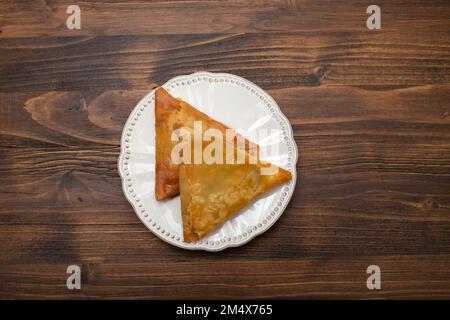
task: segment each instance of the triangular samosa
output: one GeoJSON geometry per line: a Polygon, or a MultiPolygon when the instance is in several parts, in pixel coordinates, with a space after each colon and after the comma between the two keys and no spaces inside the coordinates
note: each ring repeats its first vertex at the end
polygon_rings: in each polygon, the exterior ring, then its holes
{"type": "Polygon", "coordinates": [[[197,165],[193,164],[180,166],[180,192],[182,215],[184,241],[189,242],[197,241],[215,229],[252,201],[257,196],[266,192],[273,187],[288,181],[292,178],[290,172],[259,160],[257,164],[217,164],[209,165],[203,164],[197,165]],[[264,169],[271,169],[271,174],[264,174],[264,169]]]}

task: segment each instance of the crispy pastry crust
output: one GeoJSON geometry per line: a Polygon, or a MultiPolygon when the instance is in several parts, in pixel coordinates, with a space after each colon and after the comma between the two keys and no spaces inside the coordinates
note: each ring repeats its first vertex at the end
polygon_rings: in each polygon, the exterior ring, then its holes
{"type": "MultiPolygon", "coordinates": [[[[160,87],[155,90],[155,129],[156,137],[155,192],[155,196],[157,200],[167,199],[175,196],[179,194],[179,165],[174,164],[171,159],[171,153],[173,146],[178,142],[171,142],[171,136],[173,131],[180,128],[185,128],[193,133],[194,121],[202,121],[202,127],[204,131],[210,128],[218,129],[225,137],[227,126],[211,118],[180,99],[172,97],[164,88],[160,87]]],[[[251,148],[259,149],[256,145],[244,139],[245,143],[245,150],[247,151],[251,148]]],[[[235,144],[237,146],[238,135],[236,133],[235,144]]]]}
{"type": "Polygon", "coordinates": [[[256,197],[276,186],[291,180],[292,176],[289,171],[276,167],[264,162],[256,164],[237,164],[233,165],[221,164],[208,165],[204,164],[196,165],[180,165],[180,192],[183,227],[184,241],[189,242],[197,241],[217,228],[247,205],[256,197]],[[276,169],[269,175],[263,175],[261,169],[269,167],[276,169]]]}

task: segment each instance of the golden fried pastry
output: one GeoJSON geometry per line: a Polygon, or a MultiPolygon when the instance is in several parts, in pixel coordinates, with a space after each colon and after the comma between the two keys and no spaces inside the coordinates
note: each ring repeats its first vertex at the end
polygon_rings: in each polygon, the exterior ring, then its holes
{"type": "Polygon", "coordinates": [[[290,172],[267,163],[260,161],[256,164],[217,164],[209,165],[203,164],[197,165],[193,164],[187,165],[183,163],[180,167],[180,192],[182,215],[184,241],[189,242],[197,241],[215,229],[248,204],[257,196],[266,192],[273,187],[291,180],[290,172]],[[275,169],[269,175],[264,174],[264,169],[275,169]]]}
{"type": "MultiPolygon", "coordinates": [[[[186,129],[192,133],[194,130],[194,122],[201,121],[202,125],[202,130],[216,129],[224,136],[226,136],[226,130],[232,130],[223,124],[211,118],[180,99],[175,98],[168,93],[164,88],[160,87],[155,91],[155,121],[156,143],[155,180],[155,196],[157,200],[167,199],[175,196],[179,194],[179,164],[173,162],[171,157],[173,148],[178,142],[172,140],[173,131],[181,128],[186,129]]],[[[245,143],[241,149],[249,151],[252,147],[257,149],[256,145],[236,134],[233,143],[237,142],[239,137],[245,143]]],[[[201,142],[201,148],[205,148],[206,142],[201,142]]],[[[223,153],[227,149],[224,146],[223,153]]],[[[197,163],[193,160],[191,163],[197,163]]],[[[239,144],[235,143],[238,148],[239,144]]],[[[190,145],[194,146],[194,142],[190,145]]]]}

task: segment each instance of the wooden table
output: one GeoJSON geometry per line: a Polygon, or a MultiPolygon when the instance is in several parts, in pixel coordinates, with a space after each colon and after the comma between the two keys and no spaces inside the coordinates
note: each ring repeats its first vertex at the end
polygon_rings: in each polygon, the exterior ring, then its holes
{"type": "Polygon", "coordinates": [[[366,25],[368,1],[130,1],[41,1],[0,1],[0,298],[151,298],[450,298],[450,3],[446,1],[376,1],[381,9],[381,30],[368,30],[366,25]],[[275,98],[292,125],[300,153],[298,165],[299,181],[289,206],[275,226],[243,247],[213,253],[184,251],[163,242],[146,229],[123,196],[117,168],[121,130],[130,111],[146,92],[174,76],[202,70],[234,73],[255,82],[275,98]],[[82,290],[66,289],[66,268],[73,263],[82,268],[82,290]],[[366,268],[373,263],[381,268],[381,290],[366,289],[366,268]],[[81,30],[66,29],[67,5],[76,3],[81,9],[81,30]]]}

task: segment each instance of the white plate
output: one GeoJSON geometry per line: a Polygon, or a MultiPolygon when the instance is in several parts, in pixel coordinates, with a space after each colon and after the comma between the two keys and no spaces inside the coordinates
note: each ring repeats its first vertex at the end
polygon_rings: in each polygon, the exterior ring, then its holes
{"type": "Polygon", "coordinates": [[[270,228],[283,212],[294,191],[296,180],[296,165],[298,154],[290,123],[280,110],[277,104],[269,94],[251,82],[235,75],[220,73],[200,72],[173,78],[162,86],[174,96],[180,98],[217,120],[236,130],[260,146],[262,154],[261,158],[290,171],[293,178],[290,182],[280,186],[261,196],[214,232],[196,243],[183,242],[180,202],[179,196],[165,201],[157,201],[154,196],[155,160],[154,90],[149,93],[139,102],[131,113],[124,127],[121,140],[121,150],[118,163],[119,172],[122,180],[124,194],[145,226],[161,239],[175,246],[188,249],[198,249],[210,251],[217,251],[230,247],[240,246],[270,228]],[[267,133],[264,138],[264,128],[267,133]]]}

